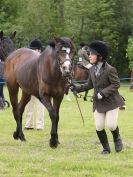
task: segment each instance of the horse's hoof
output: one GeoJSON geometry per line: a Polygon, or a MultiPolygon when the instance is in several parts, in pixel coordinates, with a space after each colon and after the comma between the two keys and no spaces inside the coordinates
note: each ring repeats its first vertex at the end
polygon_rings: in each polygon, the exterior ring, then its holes
{"type": "Polygon", "coordinates": [[[13,133],[13,138],[16,140],[20,139],[22,141],[26,141],[25,137],[22,133],[22,135],[18,135],[20,134],[16,132],[13,133]]]}
{"type": "Polygon", "coordinates": [[[13,138],[16,140],[20,139],[19,138],[19,136],[17,132],[14,132],[13,134],[13,138]]]}
{"type": "Polygon", "coordinates": [[[60,144],[60,142],[61,141],[57,140],[57,143],[60,144]]]}
{"type": "Polygon", "coordinates": [[[54,140],[50,139],[49,144],[50,147],[53,148],[57,148],[57,147],[59,143],[59,141],[58,140],[54,140]]]}
{"type": "Polygon", "coordinates": [[[86,97],[85,99],[84,97],[84,101],[87,101],[86,97]]]}
{"type": "Polygon", "coordinates": [[[23,136],[21,136],[18,138],[22,141],[26,141],[24,134],[23,136]]]}

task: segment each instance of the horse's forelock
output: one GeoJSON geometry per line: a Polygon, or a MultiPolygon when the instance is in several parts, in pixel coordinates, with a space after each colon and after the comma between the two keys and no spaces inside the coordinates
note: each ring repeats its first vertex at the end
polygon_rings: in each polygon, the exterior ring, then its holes
{"type": "Polygon", "coordinates": [[[72,41],[68,38],[64,37],[63,39],[62,37],[60,42],[62,46],[70,48],[72,47],[72,41]]]}
{"type": "Polygon", "coordinates": [[[75,48],[73,42],[70,38],[66,37],[61,37],[60,39],[59,37],[57,44],[54,40],[49,42],[48,45],[53,48],[55,48],[55,45],[57,48],[61,48],[62,46],[68,48],[74,49],[75,48]]]}

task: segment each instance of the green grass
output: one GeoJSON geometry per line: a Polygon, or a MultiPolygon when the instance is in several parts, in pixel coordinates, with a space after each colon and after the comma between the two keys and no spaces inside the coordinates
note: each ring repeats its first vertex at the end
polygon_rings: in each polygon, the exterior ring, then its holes
{"type": "MultiPolygon", "coordinates": [[[[129,88],[125,87],[121,87],[120,91],[126,99],[126,103],[127,107],[125,111],[120,111],[119,118],[119,124],[124,146],[124,150],[120,153],[115,152],[111,134],[108,129],[107,131],[112,152],[110,155],[104,156],[100,155],[100,151],[102,150],[101,146],[96,135],[92,110],[92,103],[89,101],[85,102],[81,99],[79,99],[79,103],[83,113],[85,121],[85,125],[83,128],[82,120],[79,113],[74,96],[70,94],[72,101],[70,102],[65,99],[62,103],[60,111],[59,134],[59,139],[61,143],[56,150],[49,147],[49,143],[51,123],[47,111],[45,113],[45,128],[43,131],[29,130],[31,131],[23,130],[27,140],[26,142],[15,141],[12,136],[13,131],[15,130],[16,124],[12,115],[11,108],[4,111],[0,111],[0,177],[132,177],[133,175],[133,93],[129,91],[129,88]]],[[[7,90],[5,89],[6,98],[8,98],[7,90]]],[[[23,128],[25,121],[25,116],[23,119],[23,128]]],[[[92,95],[91,91],[88,95],[92,95]]]]}

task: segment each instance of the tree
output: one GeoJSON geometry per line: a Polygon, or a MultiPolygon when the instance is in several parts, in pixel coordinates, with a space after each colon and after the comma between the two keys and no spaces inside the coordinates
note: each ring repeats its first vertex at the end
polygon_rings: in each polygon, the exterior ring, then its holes
{"type": "Polygon", "coordinates": [[[129,68],[132,69],[133,67],[133,37],[130,37],[128,40],[128,46],[126,52],[127,52],[126,55],[129,62],[129,68]]]}
{"type": "Polygon", "coordinates": [[[128,42],[128,36],[132,35],[133,23],[133,13],[132,9],[133,5],[133,0],[94,0],[49,0],[18,0],[1,0],[0,13],[0,20],[1,28],[6,31],[15,30],[17,31],[16,42],[18,47],[27,46],[30,40],[34,38],[40,38],[45,46],[49,40],[55,35],[60,36],[75,36],[75,42],[77,47],[81,40],[89,44],[92,40],[97,39],[103,40],[110,44],[110,56],[108,61],[114,66],[117,67],[120,76],[127,76],[129,72],[128,65],[128,60],[126,60],[126,50],[128,42]]]}

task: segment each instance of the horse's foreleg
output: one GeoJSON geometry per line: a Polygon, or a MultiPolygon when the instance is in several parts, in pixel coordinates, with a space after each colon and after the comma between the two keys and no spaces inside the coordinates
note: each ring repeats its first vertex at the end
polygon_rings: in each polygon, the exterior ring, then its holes
{"type": "Polygon", "coordinates": [[[50,147],[55,148],[58,146],[58,141],[57,130],[56,126],[57,122],[56,121],[58,118],[57,113],[55,109],[52,105],[51,103],[51,99],[50,97],[45,95],[46,96],[40,96],[40,99],[42,103],[47,109],[48,110],[52,125],[51,128],[51,138],[49,143],[50,147]]]}
{"type": "MultiPolygon", "coordinates": [[[[58,129],[59,115],[59,110],[61,102],[62,102],[63,96],[62,97],[54,98],[53,101],[53,106],[57,113],[56,124],[57,140],[58,138],[58,129]]],[[[58,144],[60,144],[59,140],[58,139],[58,144]]]]}

